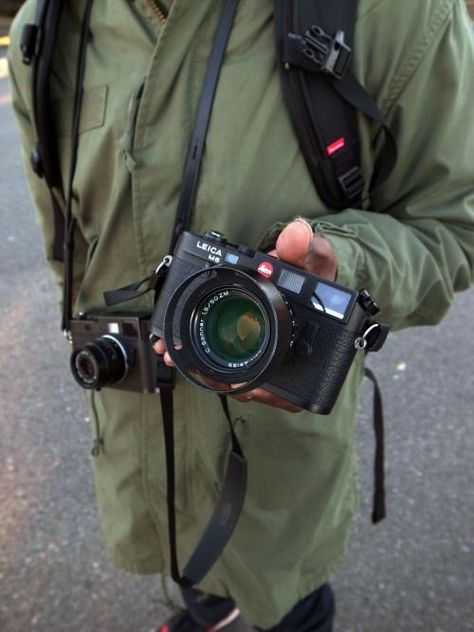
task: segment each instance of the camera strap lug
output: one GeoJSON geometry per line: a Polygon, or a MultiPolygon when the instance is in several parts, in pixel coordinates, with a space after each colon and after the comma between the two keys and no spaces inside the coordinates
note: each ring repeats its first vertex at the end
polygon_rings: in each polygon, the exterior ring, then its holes
{"type": "Polygon", "coordinates": [[[355,350],[364,350],[368,352],[375,352],[381,349],[386,339],[389,332],[389,327],[382,323],[371,323],[362,336],[358,337],[354,342],[355,350]]]}
{"type": "Polygon", "coordinates": [[[168,268],[170,267],[173,260],[173,255],[166,255],[157,267],[153,273],[150,277],[149,289],[157,292],[163,281],[168,268]]]}

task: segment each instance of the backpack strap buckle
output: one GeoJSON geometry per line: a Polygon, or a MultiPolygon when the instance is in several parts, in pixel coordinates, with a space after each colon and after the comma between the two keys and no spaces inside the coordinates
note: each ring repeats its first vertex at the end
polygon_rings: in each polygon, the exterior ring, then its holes
{"type": "Polygon", "coordinates": [[[344,75],[349,65],[352,52],[351,48],[344,42],[344,31],[339,30],[334,37],[329,36],[320,26],[314,25],[306,31],[302,39],[302,43],[303,47],[302,51],[305,56],[316,64],[321,72],[327,73],[337,79],[341,79],[344,75]]]}
{"type": "Polygon", "coordinates": [[[341,79],[345,74],[349,66],[352,54],[352,48],[346,44],[344,31],[338,30],[333,38],[319,26],[313,25],[302,35],[289,33],[285,43],[285,57],[284,62],[289,65],[295,65],[312,72],[325,73],[336,79],[341,79]]]}
{"type": "Polygon", "coordinates": [[[37,53],[39,42],[39,28],[37,24],[28,23],[24,25],[21,39],[20,48],[22,55],[22,60],[25,65],[31,65],[33,59],[37,53]]]}
{"type": "Polygon", "coordinates": [[[364,188],[364,179],[361,170],[358,166],[356,166],[337,178],[339,183],[349,204],[351,204],[359,202],[364,188]]]}

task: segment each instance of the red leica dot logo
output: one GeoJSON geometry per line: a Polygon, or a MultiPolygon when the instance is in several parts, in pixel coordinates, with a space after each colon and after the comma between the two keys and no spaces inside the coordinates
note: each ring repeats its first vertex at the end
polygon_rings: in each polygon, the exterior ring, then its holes
{"type": "Polygon", "coordinates": [[[268,279],[269,278],[273,275],[273,267],[271,263],[267,262],[262,262],[258,267],[258,272],[264,277],[268,279]]]}

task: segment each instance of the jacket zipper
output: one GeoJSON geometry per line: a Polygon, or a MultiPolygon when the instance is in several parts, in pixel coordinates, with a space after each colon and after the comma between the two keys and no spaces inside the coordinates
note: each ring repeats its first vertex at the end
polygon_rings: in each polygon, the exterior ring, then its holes
{"type": "Polygon", "coordinates": [[[157,16],[161,24],[163,25],[166,23],[167,19],[167,14],[164,9],[160,6],[157,0],[147,0],[149,5],[155,13],[157,16]]]}

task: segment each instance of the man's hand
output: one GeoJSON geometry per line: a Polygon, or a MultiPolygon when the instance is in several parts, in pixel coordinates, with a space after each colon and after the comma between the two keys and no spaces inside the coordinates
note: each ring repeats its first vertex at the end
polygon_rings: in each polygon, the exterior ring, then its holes
{"type": "MultiPolygon", "coordinates": [[[[275,250],[271,251],[269,254],[289,263],[314,273],[330,281],[335,281],[337,272],[337,257],[333,247],[327,240],[318,234],[314,234],[310,225],[304,220],[298,218],[286,226],[277,239],[275,250]]],[[[298,412],[302,409],[260,387],[247,392],[231,396],[242,402],[255,401],[292,412],[298,412]]],[[[164,360],[167,365],[174,366],[171,358],[166,350],[165,342],[160,339],[153,345],[157,354],[164,355],[164,360]]],[[[231,385],[235,388],[238,385],[231,385]]]]}

